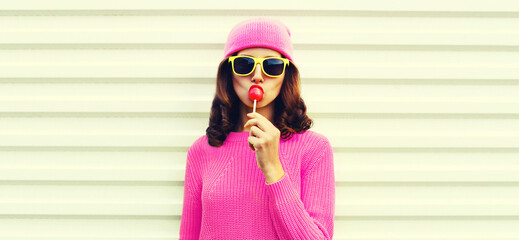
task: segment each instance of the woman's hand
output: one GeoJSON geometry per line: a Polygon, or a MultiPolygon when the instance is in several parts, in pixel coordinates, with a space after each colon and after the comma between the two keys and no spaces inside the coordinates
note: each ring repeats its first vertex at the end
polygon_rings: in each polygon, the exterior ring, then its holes
{"type": "Polygon", "coordinates": [[[258,166],[265,176],[267,183],[272,183],[277,181],[282,178],[285,172],[280,161],[278,152],[279,148],[280,132],[270,121],[259,113],[255,112],[256,113],[248,113],[247,117],[252,118],[245,123],[244,128],[251,127],[248,139],[249,145],[252,150],[256,152],[256,157],[258,166]]]}

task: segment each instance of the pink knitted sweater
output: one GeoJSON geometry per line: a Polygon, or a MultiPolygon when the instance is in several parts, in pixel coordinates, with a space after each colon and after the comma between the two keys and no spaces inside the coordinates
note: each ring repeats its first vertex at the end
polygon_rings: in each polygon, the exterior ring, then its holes
{"type": "Polygon", "coordinates": [[[307,131],[294,135],[289,141],[280,140],[279,155],[285,174],[278,182],[267,184],[263,175],[257,164],[255,154],[249,147],[247,140],[250,132],[231,132],[221,147],[213,147],[208,144],[207,136],[200,136],[188,150],[185,181],[183,210],[180,227],[180,239],[223,239],[227,240],[238,239],[332,239],[334,223],[335,186],[333,156],[332,148],[327,138],[313,131],[307,131]]]}

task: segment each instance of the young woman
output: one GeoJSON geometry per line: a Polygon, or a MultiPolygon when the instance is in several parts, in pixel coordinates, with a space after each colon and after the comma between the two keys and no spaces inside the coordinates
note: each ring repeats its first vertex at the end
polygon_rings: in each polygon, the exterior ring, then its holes
{"type": "Polygon", "coordinates": [[[267,18],[252,18],[239,23],[231,30],[226,43],[224,59],[219,66],[216,82],[216,94],[212,104],[209,125],[204,136],[198,138],[188,150],[185,179],[184,200],[180,229],[180,239],[332,239],[334,223],[335,183],[332,147],[325,136],[309,130],[313,122],[306,114],[306,106],[301,98],[299,73],[293,61],[293,53],[289,29],[280,21],[267,18]],[[249,95],[250,88],[259,88],[257,106],[257,111],[249,95]]]}

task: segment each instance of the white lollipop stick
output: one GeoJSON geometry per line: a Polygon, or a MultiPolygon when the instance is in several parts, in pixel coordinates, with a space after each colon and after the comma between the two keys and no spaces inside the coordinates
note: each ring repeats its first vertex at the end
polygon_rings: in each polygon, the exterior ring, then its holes
{"type": "Polygon", "coordinates": [[[253,112],[257,111],[256,110],[256,102],[258,101],[254,100],[253,112]]]}

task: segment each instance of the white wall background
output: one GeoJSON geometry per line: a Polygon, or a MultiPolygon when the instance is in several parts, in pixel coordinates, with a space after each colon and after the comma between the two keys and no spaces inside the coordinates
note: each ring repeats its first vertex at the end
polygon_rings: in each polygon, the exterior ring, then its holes
{"type": "Polygon", "coordinates": [[[216,72],[228,31],[239,21],[253,16],[270,16],[284,21],[292,30],[296,62],[301,70],[303,95],[315,124],[313,130],[325,134],[334,148],[337,188],[335,239],[354,240],[414,240],[437,239],[462,240],[519,240],[519,2],[511,0],[473,1],[450,0],[422,1],[329,1],[248,1],[246,5],[237,2],[152,0],[140,1],[19,0],[0,2],[0,239],[135,240],[178,240],[186,150],[196,138],[204,134],[214,93],[216,72]]]}

